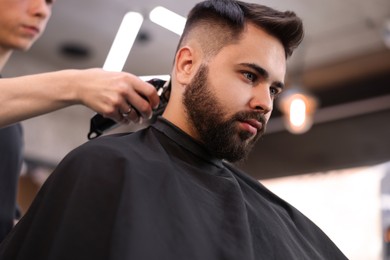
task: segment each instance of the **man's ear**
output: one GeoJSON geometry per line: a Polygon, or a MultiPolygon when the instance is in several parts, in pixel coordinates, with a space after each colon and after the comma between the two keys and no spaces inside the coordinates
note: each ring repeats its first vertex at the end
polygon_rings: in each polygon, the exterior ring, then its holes
{"type": "Polygon", "coordinates": [[[176,55],[175,66],[176,74],[176,78],[179,84],[184,86],[188,85],[191,81],[193,76],[196,71],[196,67],[197,59],[194,49],[188,46],[183,46],[185,47],[180,48],[176,55]]]}

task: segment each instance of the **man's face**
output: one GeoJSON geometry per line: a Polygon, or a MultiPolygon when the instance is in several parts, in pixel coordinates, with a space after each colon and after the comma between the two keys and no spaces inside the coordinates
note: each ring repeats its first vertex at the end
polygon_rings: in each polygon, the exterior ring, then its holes
{"type": "Polygon", "coordinates": [[[212,91],[212,87],[208,82],[208,67],[202,66],[199,70],[190,84],[187,88],[184,94],[184,104],[189,118],[198,133],[200,139],[216,157],[231,161],[235,161],[243,159],[251,149],[255,142],[264,132],[266,119],[263,114],[252,111],[240,111],[228,117],[224,104],[221,104],[216,96],[212,91]],[[236,123],[253,120],[259,122],[259,127],[256,131],[256,133],[240,129],[236,123]]]}
{"type": "Polygon", "coordinates": [[[232,161],[237,161],[245,158],[255,143],[264,132],[266,124],[272,111],[274,98],[282,89],[286,66],[284,48],[278,40],[256,27],[249,25],[247,29],[239,43],[225,47],[206,65],[201,66],[186,89],[183,100],[189,123],[194,131],[195,138],[204,143],[215,156],[232,161]]]}
{"type": "Polygon", "coordinates": [[[28,50],[34,42],[38,39],[45,29],[47,22],[51,15],[51,11],[53,2],[52,0],[0,0],[0,48],[4,50],[11,50],[15,49],[22,50],[28,50]]]}

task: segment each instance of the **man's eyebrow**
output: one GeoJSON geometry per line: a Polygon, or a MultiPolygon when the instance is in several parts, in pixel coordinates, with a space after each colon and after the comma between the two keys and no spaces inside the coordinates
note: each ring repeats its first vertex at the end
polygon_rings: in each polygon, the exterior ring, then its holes
{"type": "MultiPolygon", "coordinates": [[[[267,80],[269,79],[269,73],[265,69],[258,65],[254,63],[240,63],[239,65],[243,66],[248,67],[254,70],[262,77],[267,80]]],[[[273,82],[273,85],[279,88],[284,89],[285,86],[284,83],[283,83],[279,81],[275,81],[277,82],[273,82]]]]}

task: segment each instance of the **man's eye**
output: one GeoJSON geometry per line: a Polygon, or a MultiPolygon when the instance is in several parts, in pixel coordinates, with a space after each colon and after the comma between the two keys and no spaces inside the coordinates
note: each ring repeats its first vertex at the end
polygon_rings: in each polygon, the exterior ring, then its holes
{"type": "Polygon", "coordinates": [[[281,93],[281,92],[280,88],[276,87],[270,87],[270,91],[271,95],[275,97],[281,93]]]}
{"type": "Polygon", "coordinates": [[[252,82],[256,81],[257,78],[255,74],[249,72],[245,72],[242,74],[246,77],[245,78],[252,82]]]}

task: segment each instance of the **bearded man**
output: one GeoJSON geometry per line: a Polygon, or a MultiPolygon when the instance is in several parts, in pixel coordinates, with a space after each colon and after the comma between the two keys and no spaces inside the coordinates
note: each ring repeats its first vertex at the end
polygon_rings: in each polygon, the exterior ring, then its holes
{"type": "Polygon", "coordinates": [[[280,12],[265,6],[230,0],[212,0],[198,3],[189,14],[185,29],[178,46],[171,76],[171,91],[168,104],[162,116],[153,125],[134,133],[117,134],[98,138],[79,147],[65,157],[43,187],[25,217],[21,220],[0,250],[5,259],[198,259],[246,259],[347,259],[344,255],[318,227],[293,207],[229,163],[244,159],[264,131],[272,110],[274,99],[283,90],[287,59],[303,37],[302,21],[292,12],[280,12]]]}

